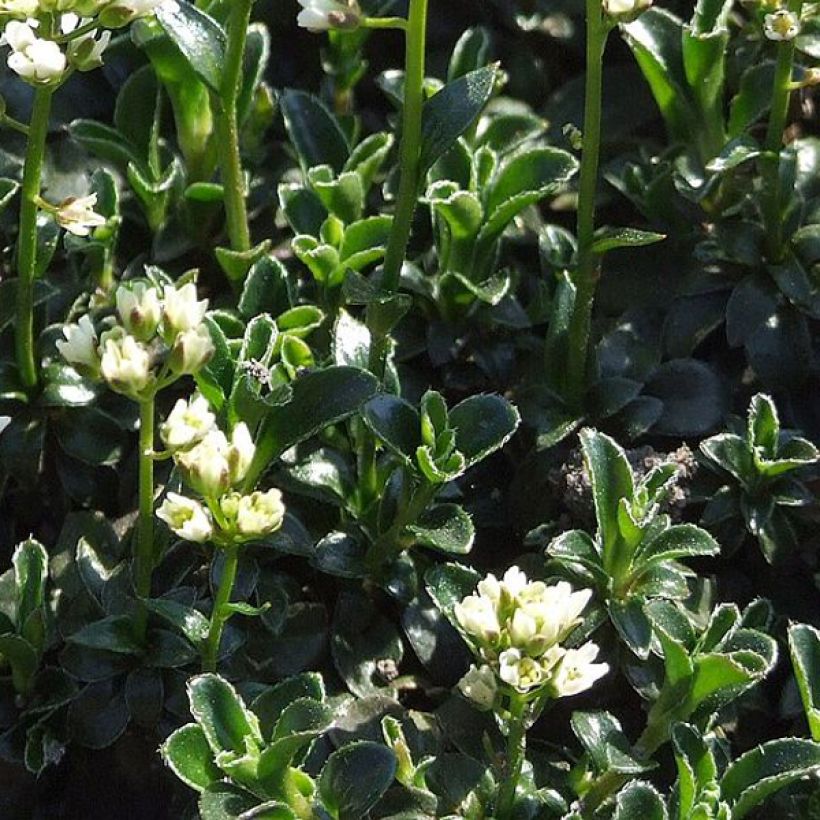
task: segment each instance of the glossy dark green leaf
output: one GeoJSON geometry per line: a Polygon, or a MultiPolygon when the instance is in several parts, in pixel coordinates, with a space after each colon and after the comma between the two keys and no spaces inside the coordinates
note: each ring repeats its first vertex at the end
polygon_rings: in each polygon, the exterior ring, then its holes
{"type": "Polygon", "coordinates": [[[319,165],[327,164],[337,173],[341,171],[351,153],[349,143],[338,122],[321,100],[303,91],[292,89],[286,89],[278,93],[278,98],[288,132],[304,171],[319,165]]]}
{"type": "Polygon", "coordinates": [[[188,786],[198,791],[202,792],[212,784],[222,779],[223,775],[214,762],[214,756],[202,728],[196,724],[187,724],[171,734],[160,749],[163,758],[177,776],[188,786]]]}
{"type": "Polygon", "coordinates": [[[452,620],[453,606],[467,596],[474,593],[481,576],[474,570],[463,565],[450,563],[432,567],[425,575],[425,581],[428,592],[441,611],[452,620]]]}
{"type": "Polygon", "coordinates": [[[456,448],[464,456],[466,468],[472,466],[503,446],[514,433],[520,422],[520,416],[516,408],[502,397],[495,395],[474,395],[458,404],[449,411],[449,423],[456,433],[456,448]]]}
{"type": "Polygon", "coordinates": [[[658,792],[650,783],[642,781],[633,781],[621,790],[615,798],[615,809],[612,816],[614,820],[667,820],[668,814],[662,798],[658,792]]]}
{"type": "Polygon", "coordinates": [[[273,256],[264,256],[253,265],[245,279],[241,295],[237,307],[242,316],[249,319],[262,313],[268,313],[276,317],[290,307],[288,273],[282,263],[273,256]]]}
{"type": "Polygon", "coordinates": [[[103,749],[113,744],[124,732],[128,724],[129,714],[123,691],[115,687],[111,681],[89,684],[70,705],[68,712],[68,724],[73,742],[94,749],[103,749]]]}
{"type": "Polygon", "coordinates": [[[84,647],[122,654],[137,654],[142,651],[142,647],[137,641],[134,635],[133,625],[129,617],[121,616],[110,616],[101,620],[88,624],[78,631],[68,636],[66,640],[84,647]]]}
{"type": "Polygon", "coordinates": [[[209,623],[206,617],[199,611],[170,598],[156,598],[154,599],[145,599],[144,604],[148,609],[175,627],[192,643],[197,644],[206,638],[209,627],[209,623]]]}
{"type": "Polygon", "coordinates": [[[324,536],[316,545],[313,559],[315,566],[323,572],[342,578],[363,578],[367,575],[366,557],[367,547],[362,538],[347,532],[333,531],[324,536]]]}
{"type": "Polygon", "coordinates": [[[407,401],[391,394],[379,394],[368,401],[362,408],[362,418],[373,433],[393,452],[407,461],[413,458],[420,443],[420,417],[418,411],[407,401]]]}
{"type": "Polygon", "coordinates": [[[492,94],[497,74],[496,67],[483,67],[460,77],[447,85],[424,104],[422,115],[422,144],[420,156],[420,175],[422,179],[438,158],[448,151],[477,118],[492,94]]]}
{"type": "Polygon", "coordinates": [[[309,698],[318,702],[323,702],[325,693],[322,678],[318,673],[310,672],[292,677],[273,686],[257,696],[251,704],[251,710],[257,715],[263,737],[267,740],[272,738],[274,729],[280,717],[289,704],[298,700],[309,698]]]}
{"type": "Polygon", "coordinates": [[[722,795],[732,803],[732,818],[738,820],[746,815],[769,796],[784,787],[820,769],[820,743],[800,738],[779,738],[756,747],[733,761],[725,771],[721,780],[722,795]]]}
{"type": "Polygon", "coordinates": [[[713,537],[705,530],[692,524],[678,524],[665,530],[642,545],[634,558],[637,566],[689,557],[704,556],[712,556],[719,553],[720,547],[713,537]]]}
{"type": "Polygon", "coordinates": [[[163,5],[156,9],[157,18],[168,36],[196,74],[213,92],[219,94],[222,86],[226,47],[226,38],[224,30],[212,17],[187,0],[163,5]]]}
{"type": "Polygon", "coordinates": [[[258,721],[255,715],[248,710],[232,685],[217,675],[208,673],[193,677],[187,684],[191,713],[202,730],[207,742],[214,754],[226,751],[244,753],[246,749],[246,738],[261,740],[258,721]]]}
{"type": "Polygon", "coordinates": [[[393,752],[382,744],[363,741],[350,744],[332,754],[328,759],[318,780],[318,790],[324,805],[338,820],[360,820],[375,804],[394,780],[396,769],[396,760],[393,752]]]}
{"type": "Polygon", "coordinates": [[[628,247],[640,247],[663,241],[667,237],[663,234],[631,228],[615,228],[609,227],[597,230],[592,248],[593,252],[597,254],[603,254],[611,250],[628,247]]]}
{"type": "Polygon", "coordinates": [[[152,729],[156,726],[162,714],[165,697],[165,688],[160,670],[152,668],[136,668],[131,671],[126,678],[124,694],[130,717],[133,722],[145,728],[152,729]]]}
{"type": "Polygon", "coordinates": [[[98,394],[98,387],[81,376],[71,366],[60,364],[50,364],[44,368],[42,375],[44,386],[38,403],[47,407],[81,407],[92,403],[98,394]]]}
{"type": "Polygon", "coordinates": [[[638,774],[655,768],[657,764],[642,759],[635,753],[618,720],[608,712],[583,712],[577,711],[572,714],[571,722],[572,730],[587,751],[598,773],[604,773],[611,771],[626,774],[638,774]]]}
{"type": "Polygon", "coordinates": [[[15,548],[12,558],[16,591],[15,614],[18,629],[23,629],[33,613],[43,608],[45,604],[45,588],[48,575],[48,555],[43,545],[32,539],[27,539],[15,548]]]}
{"type": "Polygon", "coordinates": [[[820,741],[820,631],[807,624],[795,624],[789,627],[788,637],[792,663],[812,737],[816,741],[820,741]]]}

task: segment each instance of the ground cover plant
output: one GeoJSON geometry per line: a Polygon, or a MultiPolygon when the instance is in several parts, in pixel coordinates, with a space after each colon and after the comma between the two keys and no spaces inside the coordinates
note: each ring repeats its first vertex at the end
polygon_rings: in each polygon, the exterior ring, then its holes
{"type": "Polygon", "coordinates": [[[0,770],[2,818],[405,819],[723,820],[820,817],[820,639],[818,329],[820,313],[820,141],[815,110],[820,79],[820,8],[803,0],[471,0],[0,0],[0,770]]]}

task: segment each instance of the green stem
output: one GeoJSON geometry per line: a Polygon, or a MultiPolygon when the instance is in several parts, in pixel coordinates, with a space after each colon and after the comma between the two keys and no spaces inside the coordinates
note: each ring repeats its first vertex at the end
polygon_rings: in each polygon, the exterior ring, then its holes
{"type": "MultiPolygon", "coordinates": [[[[153,508],[154,496],[154,462],[153,457],[155,410],[155,402],[153,396],[140,402],[139,456],[139,486],[138,528],[136,547],[134,558],[135,570],[135,584],[137,595],[140,599],[149,598],[151,594],[151,584],[154,565],[154,512],[153,508]]],[[[147,611],[142,609],[138,617],[136,627],[138,639],[144,638],[147,626],[147,611]]]]}
{"type": "Polygon", "coordinates": [[[16,357],[21,380],[25,389],[32,389],[38,384],[38,374],[35,359],[35,349],[33,311],[33,294],[36,269],[38,200],[39,196],[51,105],[54,87],[42,86],[35,91],[26,152],[22,190],[17,254],[18,272],[16,303],[16,357]]]}
{"type": "Polygon", "coordinates": [[[215,672],[217,668],[218,656],[224,625],[230,617],[231,613],[226,611],[226,607],[230,600],[237,573],[239,554],[239,547],[234,543],[223,548],[225,559],[212,611],[209,630],[202,651],[202,669],[206,672],[215,672]]]}
{"type": "Polygon", "coordinates": [[[407,30],[407,20],[400,17],[364,17],[360,23],[361,27],[371,29],[392,29],[407,30]]]}
{"type": "Polygon", "coordinates": [[[569,328],[567,374],[567,400],[576,411],[581,408],[586,386],[588,353],[593,303],[599,277],[599,259],[592,249],[594,239],[596,195],[600,152],[603,58],[609,27],[604,17],[600,0],[586,0],[587,39],[586,54],[586,78],[582,152],[577,213],[577,236],[578,246],[577,267],[572,276],[576,290],[574,306],[569,328]]]}
{"type": "Polygon", "coordinates": [[[400,183],[395,214],[385,258],[382,287],[385,292],[392,293],[398,289],[402,265],[404,261],[418,195],[420,171],[419,163],[421,149],[423,94],[425,67],[427,0],[410,0],[409,13],[406,32],[405,80],[400,153],[400,183]]]}
{"type": "MultiPolygon", "coordinates": [[[[782,194],[780,176],[780,154],[783,144],[783,136],[787,124],[791,93],[791,84],[795,49],[794,40],[780,42],[777,47],[777,59],[773,84],[771,108],[764,145],[764,154],[761,160],[761,168],[764,184],[762,207],[766,233],[767,256],[771,262],[781,261],[783,253],[782,194]]],[[[790,3],[790,10],[799,16],[802,5],[802,0],[790,3]]]]}
{"type": "Polygon", "coordinates": [[[499,791],[496,812],[496,816],[501,820],[511,817],[513,811],[516,791],[526,753],[526,728],[524,714],[526,707],[526,701],[522,698],[515,698],[511,704],[509,727],[509,732],[507,740],[506,763],[503,782],[499,791]]]}
{"type": "Polygon", "coordinates": [[[250,249],[251,243],[245,195],[245,180],[240,157],[238,113],[237,108],[248,29],[250,22],[253,0],[233,0],[231,15],[228,28],[228,39],[220,99],[220,105],[216,122],[224,195],[227,229],[232,251],[244,252],[250,249]]]}

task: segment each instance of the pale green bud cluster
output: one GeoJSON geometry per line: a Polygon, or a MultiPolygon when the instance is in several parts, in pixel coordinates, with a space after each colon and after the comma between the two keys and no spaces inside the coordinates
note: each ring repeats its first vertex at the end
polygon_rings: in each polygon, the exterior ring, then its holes
{"type": "Polygon", "coordinates": [[[56,342],[59,353],[82,374],[90,378],[104,380],[112,389],[137,401],[145,400],[183,375],[197,373],[210,359],[215,349],[204,320],[208,300],[198,300],[195,286],[191,282],[178,288],[168,284],[161,289],[147,281],[139,280],[120,285],[115,294],[116,315],[108,320],[106,328],[99,336],[89,315],[63,328],[64,340],[56,342]]]}
{"type": "Polygon", "coordinates": [[[90,71],[103,65],[102,57],[111,40],[111,29],[117,29],[137,18],[152,14],[164,0],[0,0],[0,20],[5,24],[0,44],[11,48],[6,62],[12,70],[32,85],[59,85],[74,71],[90,71]]]}
{"type": "Polygon", "coordinates": [[[589,642],[578,649],[566,649],[561,644],[581,621],[581,615],[591,597],[591,590],[575,591],[566,581],[550,585],[540,581],[530,581],[518,567],[512,567],[499,579],[490,574],[478,584],[477,593],[466,597],[454,607],[455,618],[474,650],[483,662],[481,667],[471,669],[459,684],[461,692],[483,709],[492,708],[500,682],[523,694],[546,691],[554,697],[569,696],[585,690],[608,671],[608,665],[594,663],[599,648],[589,642]]]}
{"type": "Polygon", "coordinates": [[[187,401],[179,400],[160,429],[160,436],[171,454],[184,481],[203,498],[204,502],[172,493],[168,495],[156,514],[180,537],[195,542],[213,541],[217,545],[234,544],[261,538],[281,527],[285,511],[280,491],[276,489],[243,493],[236,489],[246,477],[255,453],[255,446],[247,426],[241,422],[234,427],[229,438],[219,427],[206,399],[200,395],[194,395],[187,401]]]}

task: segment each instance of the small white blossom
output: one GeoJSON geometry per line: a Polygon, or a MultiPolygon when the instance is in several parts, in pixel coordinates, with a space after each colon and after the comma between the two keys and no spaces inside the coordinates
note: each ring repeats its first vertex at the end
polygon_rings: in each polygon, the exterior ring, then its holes
{"type": "Polygon", "coordinates": [[[9,15],[23,19],[31,17],[38,11],[39,5],[38,0],[0,0],[0,14],[9,15]]]}
{"type": "Polygon", "coordinates": [[[93,194],[83,197],[70,197],[58,205],[55,211],[55,218],[60,226],[74,235],[84,237],[89,235],[92,229],[105,225],[107,221],[106,218],[94,211],[97,201],[97,194],[93,194]]]}
{"type": "Polygon", "coordinates": [[[103,334],[101,338],[101,367],[102,375],[113,389],[130,396],[135,397],[148,386],[152,378],[150,354],[144,345],[121,328],[117,327],[103,334]]]}
{"type": "Polygon", "coordinates": [[[164,502],[157,510],[156,515],[167,524],[171,530],[185,540],[196,543],[202,543],[207,541],[213,536],[213,527],[210,513],[203,506],[200,502],[169,491],[164,502]]]}
{"type": "Polygon", "coordinates": [[[244,478],[255,450],[248,428],[243,422],[235,426],[230,443],[222,430],[211,430],[194,447],[177,455],[177,463],[191,486],[207,498],[218,498],[244,478]]]}
{"type": "Polygon", "coordinates": [[[88,315],[83,315],[77,324],[71,324],[64,326],[62,331],[65,339],[56,342],[57,349],[64,359],[71,364],[95,373],[99,372],[100,360],[98,352],[98,340],[92,321],[88,315]]]}
{"type": "Polygon", "coordinates": [[[195,284],[189,282],[179,288],[170,285],[165,287],[163,292],[164,312],[167,337],[170,342],[176,334],[195,328],[201,324],[208,307],[208,300],[197,301],[197,290],[195,284]]]}
{"type": "Polygon", "coordinates": [[[466,633],[480,642],[487,643],[492,643],[498,640],[501,630],[495,606],[491,600],[482,596],[468,596],[454,606],[454,614],[459,623],[466,633]]]}
{"type": "Polygon", "coordinates": [[[773,41],[789,41],[794,39],[799,34],[800,28],[800,24],[799,19],[796,14],[786,9],[780,9],[770,14],[765,14],[763,29],[766,38],[773,41]]]}
{"type": "Polygon", "coordinates": [[[497,683],[495,673],[487,664],[480,667],[471,666],[470,670],[462,677],[458,684],[459,691],[480,710],[485,711],[492,708],[497,694],[497,683]]]}
{"type": "Polygon", "coordinates": [[[541,685],[544,681],[544,672],[538,661],[524,655],[515,647],[502,652],[499,658],[499,676],[503,681],[522,693],[541,685]]]}
{"type": "Polygon", "coordinates": [[[207,433],[214,429],[216,422],[215,415],[211,412],[209,403],[204,396],[196,394],[187,402],[183,399],[178,400],[165,422],[161,425],[160,435],[166,447],[172,451],[189,448],[202,440],[207,433]]]}
{"type": "Polygon", "coordinates": [[[86,34],[70,41],[67,48],[69,61],[77,70],[85,72],[98,68],[103,65],[102,57],[112,38],[112,32],[107,30],[98,34],[98,30],[94,29],[86,34]]]}
{"type": "Polygon", "coordinates": [[[228,459],[231,466],[231,480],[234,485],[245,478],[255,454],[255,446],[248,427],[244,422],[240,422],[233,429],[228,459]]]}
{"type": "Polygon", "coordinates": [[[603,0],[603,7],[606,14],[620,22],[629,22],[635,19],[642,13],[652,5],[652,0],[603,0]]]}
{"type": "Polygon", "coordinates": [[[172,370],[180,375],[197,373],[212,357],[215,349],[210,332],[204,323],[197,327],[183,332],[178,335],[172,349],[169,364],[172,370]]]}
{"type": "Polygon", "coordinates": [[[141,341],[146,341],[153,337],[162,316],[162,310],[157,289],[143,281],[119,285],[115,297],[116,306],[121,322],[128,332],[141,341]]]}
{"type": "Polygon", "coordinates": [[[552,678],[552,685],[557,697],[572,696],[588,689],[609,671],[609,666],[605,663],[597,664],[593,662],[597,657],[599,650],[598,646],[592,642],[588,642],[579,648],[566,650],[552,678]]]}
{"type": "Polygon", "coordinates": [[[64,74],[66,67],[66,57],[57,43],[38,38],[32,26],[25,22],[11,20],[6,24],[0,44],[9,45],[12,51],[7,60],[8,67],[23,78],[37,84],[48,84],[59,80],[64,74]]]}
{"type": "Polygon", "coordinates": [[[236,525],[240,534],[247,537],[259,537],[272,533],[281,526],[285,512],[281,491],[277,489],[271,489],[265,492],[254,492],[239,499],[236,514],[236,525]]]}
{"type": "MultiPolygon", "coordinates": [[[[164,4],[164,0],[114,0],[103,8],[100,14],[100,21],[106,28],[119,28],[138,18],[148,16],[156,12],[160,5],[164,4]]],[[[167,5],[172,6],[173,0],[167,0],[167,5]]]]}
{"type": "Polygon", "coordinates": [[[357,6],[343,3],[336,0],[298,0],[302,8],[297,18],[298,25],[311,31],[316,32],[338,28],[347,29],[354,29],[359,25],[360,17],[360,12],[357,6]]]}

